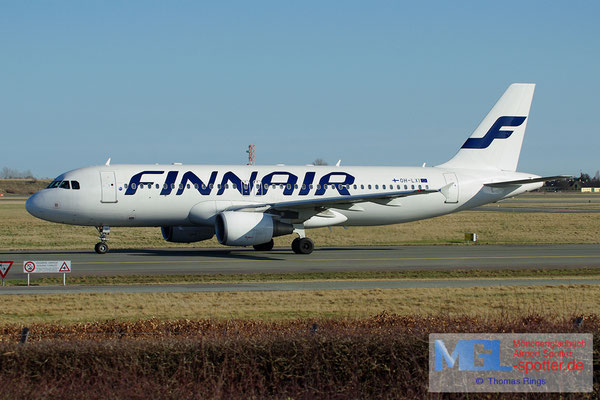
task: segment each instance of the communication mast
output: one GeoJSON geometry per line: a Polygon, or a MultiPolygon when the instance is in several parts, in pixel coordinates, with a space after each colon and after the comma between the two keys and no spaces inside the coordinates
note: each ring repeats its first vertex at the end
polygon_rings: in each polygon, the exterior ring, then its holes
{"type": "Polygon", "coordinates": [[[246,151],[248,154],[248,164],[246,165],[254,165],[255,161],[255,146],[254,144],[250,144],[248,147],[248,150],[246,151]]]}

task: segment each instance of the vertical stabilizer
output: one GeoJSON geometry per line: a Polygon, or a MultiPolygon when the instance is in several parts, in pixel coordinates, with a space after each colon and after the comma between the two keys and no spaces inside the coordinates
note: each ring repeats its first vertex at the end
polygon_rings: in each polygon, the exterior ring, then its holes
{"type": "Polygon", "coordinates": [[[510,86],[488,114],[451,160],[439,166],[445,168],[492,169],[497,170],[516,171],[531,104],[535,87],[535,84],[527,84],[515,83],[510,86]]]}

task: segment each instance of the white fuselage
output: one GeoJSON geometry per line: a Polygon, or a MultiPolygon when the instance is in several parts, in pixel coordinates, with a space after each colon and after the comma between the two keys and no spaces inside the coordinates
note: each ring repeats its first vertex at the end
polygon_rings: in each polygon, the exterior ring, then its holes
{"type": "Polygon", "coordinates": [[[322,215],[313,209],[306,215],[280,215],[281,219],[294,223],[301,220],[305,228],[339,225],[349,226],[394,224],[434,217],[483,205],[542,187],[541,182],[520,185],[507,188],[486,187],[484,183],[532,178],[538,175],[490,170],[451,169],[434,167],[376,167],[290,166],[132,165],[107,165],[77,169],[60,175],[55,181],[79,182],[79,189],[57,187],[45,189],[31,196],[27,203],[27,210],[37,217],[59,223],[94,226],[213,226],[216,214],[230,209],[243,210],[243,205],[255,205],[358,195],[420,190],[436,190],[426,194],[396,198],[385,203],[379,200],[358,202],[350,206],[331,207],[322,215]]]}

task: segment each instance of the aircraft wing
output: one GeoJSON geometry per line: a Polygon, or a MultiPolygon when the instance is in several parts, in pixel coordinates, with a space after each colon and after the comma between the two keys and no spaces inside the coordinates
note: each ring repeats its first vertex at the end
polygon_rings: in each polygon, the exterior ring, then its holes
{"type": "Polygon", "coordinates": [[[245,209],[263,209],[260,211],[275,210],[281,211],[290,210],[297,210],[311,208],[317,209],[338,208],[348,208],[357,203],[366,202],[372,202],[380,204],[387,205],[395,199],[405,197],[440,192],[440,190],[411,190],[407,191],[398,191],[382,193],[373,193],[357,195],[351,195],[321,198],[312,198],[304,200],[298,200],[268,203],[245,205],[234,208],[238,210],[245,209]]]}
{"type": "Polygon", "coordinates": [[[530,183],[543,182],[551,180],[562,179],[566,179],[571,178],[571,176],[565,175],[561,175],[557,176],[539,177],[534,178],[517,180],[498,182],[485,183],[484,186],[493,187],[502,187],[517,186],[530,183]]]}

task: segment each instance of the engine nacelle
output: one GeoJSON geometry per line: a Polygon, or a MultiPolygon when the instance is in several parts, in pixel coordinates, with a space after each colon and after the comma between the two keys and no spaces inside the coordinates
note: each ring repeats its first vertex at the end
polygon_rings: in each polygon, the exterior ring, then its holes
{"type": "Polygon", "coordinates": [[[215,223],[215,230],[218,241],[223,245],[236,246],[246,246],[262,244],[268,242],[274,237],[293,233],[293,226],[289,224],[285,224],[276,220],[270,215],[257,212],[246,212],[226,211],[217,215],[215,223]]]}
{"type": "Polygon", "coordinates": [[[207,240],[213,237],[214,233],[214,227],[198,227],[176,226],[168,226],[166,227],[161,227],[161,231],[164,239],[169,242],[182,243],[189,243],[207,240]]]}

